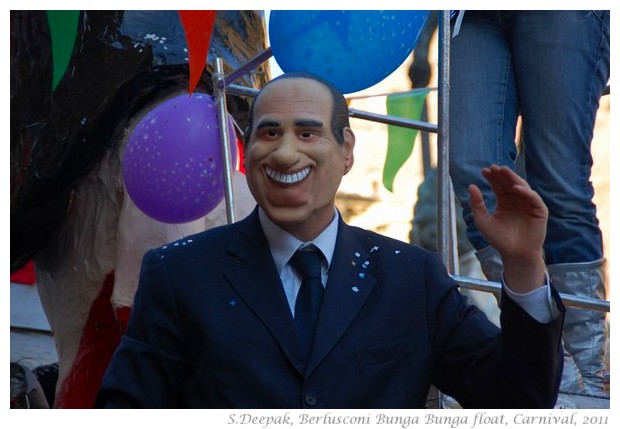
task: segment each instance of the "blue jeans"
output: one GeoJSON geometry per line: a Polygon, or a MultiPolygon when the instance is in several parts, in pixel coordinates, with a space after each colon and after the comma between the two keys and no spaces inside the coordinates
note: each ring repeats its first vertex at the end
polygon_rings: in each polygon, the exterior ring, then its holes
{"type": "Polygon", "coordinates": [[[518,116],[522,117],[523,146],[519,151],[519,157],[523,156],[524,174],[530,186],[540,194],[549,209],[548,229],[544,249],[547,264],[594,261],[603,257],[602,237],[593,200],[594,190],[590,179],[592,160],[590,151],[594,125],[601,95],[609,79],[610,65],[609,11],[466,11],[458,36],[451,39],[449,132],[450,140],[450,174],[456,194],[462,206],[468,237],[477,251],[489,245],[476,228],[469,205],[468,185],[473,182],[481,188],[487,206],[492,211],[496,205],[495,196],[480,172],[482,168],[491,164],[505,165],[515,169],[517,164],[516,128],[518,116]]]}

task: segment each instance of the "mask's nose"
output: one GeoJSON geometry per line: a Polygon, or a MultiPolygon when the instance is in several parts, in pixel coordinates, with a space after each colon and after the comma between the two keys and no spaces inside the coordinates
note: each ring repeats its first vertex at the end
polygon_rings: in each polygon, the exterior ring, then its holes
{"type": "Polygon", "coordinates": [[[279,143],[272,153],[272,162],[277,165],[281,166],[286,167],[293,165],[298,159],[298,143],[294,135],[290,133],[285,133],[280,140],[279,143]]]}

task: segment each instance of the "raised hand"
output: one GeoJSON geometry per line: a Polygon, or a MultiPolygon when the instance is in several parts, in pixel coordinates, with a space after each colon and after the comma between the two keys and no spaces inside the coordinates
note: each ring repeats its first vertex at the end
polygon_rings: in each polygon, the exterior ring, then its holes
{"type": "Polygon", "coordinates": [[[543,284],[545,267],[542,255],[542,246],[545,239],[548,210],[541,198],[535,191],[531,189],[527,182],[507,167],[493,165],[481,171],[497,197],[498,204],[494,212],[490,214],[484,202],[478,186],[470,185],[470,202],[476,225],[486,239],[500,254],[504,267],[505,281],[514,292],[526,293],[543,284]]]}

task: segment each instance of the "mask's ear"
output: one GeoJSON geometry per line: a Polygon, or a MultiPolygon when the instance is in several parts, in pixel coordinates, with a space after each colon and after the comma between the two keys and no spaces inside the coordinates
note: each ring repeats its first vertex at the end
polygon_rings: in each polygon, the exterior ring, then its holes
{"type": "Polygon", "coordinates": [[[343,129],[344,139],[345,160],[344,169],[345,176],[351,169],[354,163],[354,156],[355,136],[351,128],[346,127],[343,129]]]}

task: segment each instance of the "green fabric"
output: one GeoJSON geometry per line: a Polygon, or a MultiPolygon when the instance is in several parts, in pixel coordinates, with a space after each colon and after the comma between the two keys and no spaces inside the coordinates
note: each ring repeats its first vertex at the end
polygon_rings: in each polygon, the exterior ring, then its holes
{"type": "MultiPolygon", "coordinates": [[[[418,130],[392,125],[388,125],[388,139],[387,152],[383,172],[383,184],[386,189],[393,193],[393,186],[396,175],[412,153],[418,130]]],[[[416,120],[420,120],[426,97],[430,89],[417,89],[406,93],[392,94],[387,96],[386,103],[388,115],[416,120]]]]}
{"type": "Polygon", "coordinates": [[[53,76],[52,91],[55,90],[65,73],[67,69],[74,47],[77,33],[80,11],[66,10],[47,10],[48,23],[50,28],[52,46],[53,76]]]}

